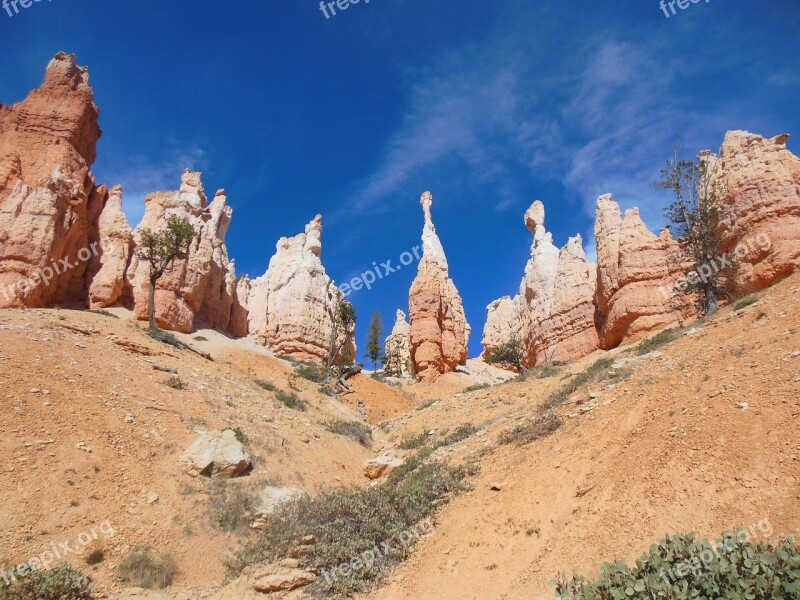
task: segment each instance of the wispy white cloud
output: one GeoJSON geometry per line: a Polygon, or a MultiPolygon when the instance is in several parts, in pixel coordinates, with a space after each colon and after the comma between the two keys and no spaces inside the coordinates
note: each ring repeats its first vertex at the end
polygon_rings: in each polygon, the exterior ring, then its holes
{"type": "Polygon", "coordinates": [[[183,169],[202,170],[206,167],[205,154],[201,148],[191,147],[192,148],[168,150],[164,158],[156,162],[151,158],[140,156],[127,157],[124,164],[114,164],[104,170],[110,174],[109,181],[123,185],[123,209],[132,227],[139,223],[144,213],[144,201],[146,196],[153,192],[175,190],[179,188],[183,169]]]}

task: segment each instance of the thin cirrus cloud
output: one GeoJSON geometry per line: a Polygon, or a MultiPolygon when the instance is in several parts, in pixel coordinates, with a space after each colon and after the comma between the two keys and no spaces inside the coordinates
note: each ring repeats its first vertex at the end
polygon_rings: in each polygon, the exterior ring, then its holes
{"type": "MultiPolygon", "coordinates": [[[[710,94],[696,80],[723,67],[713,47],[707,57],[693,52],[664,59],[665,49],[670,49],[670,31],[642,29],[638,39],[605,31],[603,36],[574,32],[583,38],[579,47],[557,39],[555,34],[530,37],[530,20],[506,18],[490,40],[479,46],[467,45],[433,61],[427,70],[420,70],[409,79],[406,109],[400,125],[387,141],[377,168],[360,183],[354,197],[360,210],[390,210],[380,200],[433,173],[440,179],[489,184],[496,193],[495,210],[509,210],[537,195],[537,185],[550,181],[561,185],[563,197],[548,200],[579,207],[583,220],[592,221],[597,196],[611,192],[624,207],[639,205],[647,224],[655,230],[664,223],[661,210],[666,197],[651,186],[679,136],[688,155],[719,144],[726,129],[738,129],[745,120],[745,103],[710,94]]],[[[769,79],[775,86],[792,80],[784,68],[769,79]]],[[[575,229],[587,231],[583,223],[575,223],[575,229]]],[[[584,239],[591,254],[593,239],[584,239]]]]}
{"type": "Polygon", "coordinates": [[[176,190],[179,188],[183,171],[187,168],[194,170],[203,170],[207,164],[204,151],[196,147],[167,150],[161,159],[153,159],[137,155],[125,158],[124,163],[112,161],[97,167],[98,179],[120,184],[123,188],[123,210],[133,228],[141,221],[145,210],[144,199],[151,192],[176,190]]]}

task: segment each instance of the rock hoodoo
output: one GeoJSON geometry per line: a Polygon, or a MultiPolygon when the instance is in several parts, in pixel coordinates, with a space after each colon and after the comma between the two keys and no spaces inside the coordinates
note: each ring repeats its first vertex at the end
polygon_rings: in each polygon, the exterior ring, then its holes
{"type": "Polygon", "coordinates": [[[800,159],[786,148],[788,133],[769,138],[743,131],[731,131],[726,134],[719,157],[708,151],[700,154],[700,161],[706,161],[711,177],[710,185],[719,192],[729,214],[726,249],[737,257],[737,293],[741,294],[764,288],[791,273],[800,266],[800,159]]]}
{"type": "Polygon", "coordinates": [[[398,375],[402,377],[409,377],[412,373],[409,345],[410,325],[406,319],[406,315],[402,310],[398,310],[396,314],[396,321],[389,336],[385,339],[384,346],[387,358],[390,362],[386,367],[397,371],[398,375]]]}
{"type": "Polygon", "coordinates": [[[613,348],[625,339],[640,336],[678,322],[682,316],[676,307],[676,300],[668,293],[682,274],[683,254],[678,244],[665,228],[658,236],[651,232],[642,220],[637,208],[628,209],[622,218],[620,206],[608,194],[598,198],[595,231],[598,257],[596,303],[599,314],[598,327],[601,349],[613,348]]]}
{"type": "Polygon", "coordinates": [[[278,354],[285,354],[303,360],[318,362],[325,361],[328,356],[334,311],[343,295],[326,273],[321,261],[322,216],[318,216],[305,227],[305,232],[291,238],[282,238],[278,241],[275,255],[271,259],[266,273],[251,282],[248,301],[249,321],[249,332],[260,342],[278,354]]]}
{"type": "Polygon", "coordinates": [[[598,346],[593,299],[595,288],[595,266],[587,261],[580,236],[573,237],[560,251],[553,243],[552,234],[546,231],[544,223],[545,214],[544,205],[536,200],[525,214],[525,224],[533,236],[531,254],[517,297],[504,297],[487,306],[488,317],[483,339],[485,353],[490,353],[516,336],[522,344],[522,364],[527,367],[557,360],[573,360],[593,352],[598,346]]]}
{"type": "Polygon", "coordinates": [[[441,374],[453,371],[457,366],[465,364],[467,356],[467,345],[470,329],[466,319],[461,298],[449,274],[448,263],[431,218],[430,210],[433,200],[431,193],[427,192],[422,195],[420,202],[423,208],[425,220],[422,237],[423,255],[418,268],[418,273],[412,284],[409,296],[410,320],[409,346],[411,362],[421,381],[433,381],[441,374]]]}
{"type": "Polygon", "coordinates": [[[74,55],[60,53],[48,64],[44,83],[21,102],[11,106],[0,105],[0,307],[22,306],[37,307],[85,302],[85,275],[92,251],[89,246],[96,219],[102,210],[105,189],[97,189],[90,168],[96,157],[96,144],[101,135],[98,123],[99,111],[94,102],[87,68],[76,66],[74,55]]]}
{"type": "MultiPolygon", "coordinates": [[[[224,191],[220,190],[209,205],[205,194],[200,173],[187,170],[183,173],[180,190],[173,192],[156,192],[146,196],[144,217],[133,233],[134,243],[138,243],[140,232],[145,228],[155,231],[162,229],[168,216],[173,215],[188,219],[197,233],[190,246],[187,259],[175,261],[158,282],[155,294],[156,320],[160,327],[188,333],[194,330],[195,318],[199,318],[213,328],[228,331],[236,295],[236,281],[233,262],[228,259],[224,240],[232,215],[224,191]]],[[[126,272],[135,307],[136,318],[147,320],[147,303],[149,266],[134,255],[126,272]]]]}

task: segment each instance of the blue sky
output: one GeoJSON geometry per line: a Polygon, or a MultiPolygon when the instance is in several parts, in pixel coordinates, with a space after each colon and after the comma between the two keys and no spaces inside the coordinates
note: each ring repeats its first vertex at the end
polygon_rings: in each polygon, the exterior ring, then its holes
{"type": "MultiPolygon", "coordinates": [[[[11,17],[0,9],[0,103],[14,103],[40,84],[47,61],[59,50],[77,53],[79,63],[89,66],[104,133],[93,170],[100,181],[123,184],[125,209],[135,226],[147,192],[176,189],[185,166],[202,171],[208,194],[224,186],[235,213],[226,243],[240,273],[263,274],[280,236],[297,234],[316,213],[324,214],[323,260],[328,272],[340,283],[417,245],[423,224],[418,198],[428,188],[434,195],[433,216],[473,329],[470,355],[478,355],[486,305],[499,296],[516,293],[532,241],[521,220],[532,200],[543,199],[557,245],[580,232],[591,255],[595,197],[609,191],[626,207],[638,205],[653,230],[662,225],[661,209],[670,199],[651,185],[679,135],[689,153],[719,146],[727,129],[745,129],[769,136],[784,132],[800,135],[800,4],[795,0],[713,0],[692,5],[667,19],[656,0],[577,1],[523,0],[364,0],[327,20],[315,0],[135,1],[43,0],[11,17]]],[[[397,308],[407,309],[407,293],[416,270],[409,267],[350,297],[358,308],[360,348],[371,312],[380,311],[389,330],[397,308]]],[[[788,144],[796,154],[800,147],[794,138],[788,144]]]]}

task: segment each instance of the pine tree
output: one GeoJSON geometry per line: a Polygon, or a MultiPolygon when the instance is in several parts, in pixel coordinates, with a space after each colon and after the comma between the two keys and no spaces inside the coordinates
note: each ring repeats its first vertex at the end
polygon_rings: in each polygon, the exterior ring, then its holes
{"type": "Polygon", "coordinates": [[[380,313],[376,311],[372,316],[367,335],[367,353],[363,356],[370,359],[373,363],[374,370],[377,370],[377,363],[380,358],[382,353],[381,338],[383,331],[383,325],[380,313]]]}
{"type": "Polygon", "coordinates": [[[188,219],[171,215],[167,218],[165,228],[157,233],[149,229],[143,229],[140,234],[140,241],[136,253],[139,259],[149,263],[149,289],[148,302],[149,324],[151,330],[157,329],[155,318],[155,292],[157,282],[176,259],[182,260],[187,258],[190,244],[197,233],[188,219]]]}

